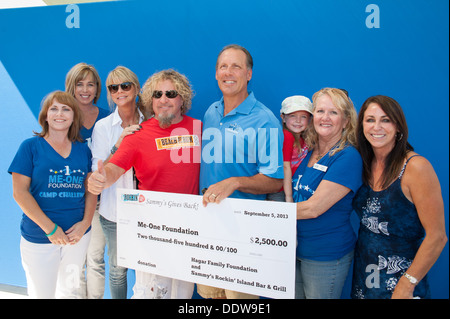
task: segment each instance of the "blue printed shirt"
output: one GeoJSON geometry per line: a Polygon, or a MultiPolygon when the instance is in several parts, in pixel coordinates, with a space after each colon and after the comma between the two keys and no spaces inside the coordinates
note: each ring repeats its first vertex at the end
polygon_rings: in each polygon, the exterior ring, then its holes
{"type": "Polygon", "coordinates": [[[348,146],[331,157],[328,153],[323,157],[312,167],[307,166],[312,152],[309,152],[292,177],[294,202],[301,202],[309,199],[314,193],[322,180],[327,180],[349,188],[350,192],[321,215],[316,218],[297,221],[297,257],[313,260],[326,261],[339,259],[352,250],[355,246],[356,236],[351,224],[350,217],[352,210],[352,201],[357,191],[362,184],[362,159],[357,150],[352,146],[348,146]]]}
{"type": "MultiPolygon", "coordinates": [[[[66,158],[57,153],[44,138],[35,136],[22,142],[8,170],[9,173],[18,173],[31,178],[30,192],[43,212],[55,223],[65,231],[75,224],[83,219],[85,204],[85,180],[91,169],[91,152],[85,143],[73,142],[70,155],[66,158]]],[[[27,240],[34,243],[50,243],[42,229],[27,216],[23,213],[21,225],[22,236],[27,240]]]]}

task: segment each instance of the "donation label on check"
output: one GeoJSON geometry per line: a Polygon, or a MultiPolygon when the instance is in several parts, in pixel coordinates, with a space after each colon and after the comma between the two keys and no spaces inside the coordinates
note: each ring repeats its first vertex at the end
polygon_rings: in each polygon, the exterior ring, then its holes
{"type": "Polygon", "coordinates": [[[210,203],[204,208],[202,204],[202,196],[126,189],[117,189],[117,234],[118,264],[124,267],[172,278],[271,298],[295,298],[296,205],[292,203],[227,198],[219,204],[210,203]]]}

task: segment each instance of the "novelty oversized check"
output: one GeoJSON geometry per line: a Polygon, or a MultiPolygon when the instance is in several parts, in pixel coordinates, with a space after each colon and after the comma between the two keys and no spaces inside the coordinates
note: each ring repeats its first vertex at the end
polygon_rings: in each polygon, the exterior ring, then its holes
{"type": "Polygon", "coordinates": [[[118,262],[121,266],[172,278],[272,298],[294,298],[296,234],[296,205],[291,203],[235,199],[228,198],[217,204],[202,205],[202,196],[156,192],[127,189],[117,189],[117,200],[118,262]]]}

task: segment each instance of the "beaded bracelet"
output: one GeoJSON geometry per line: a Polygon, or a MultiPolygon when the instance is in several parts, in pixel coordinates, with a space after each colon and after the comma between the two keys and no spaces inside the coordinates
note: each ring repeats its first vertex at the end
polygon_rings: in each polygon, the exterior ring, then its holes
{"type": "Polygon", "coordinates": [[[51,233],[45,235],[48,237],[52,236],[56,231],[58,227],[58,226],[55,222],[55,227],[51,233]]]}

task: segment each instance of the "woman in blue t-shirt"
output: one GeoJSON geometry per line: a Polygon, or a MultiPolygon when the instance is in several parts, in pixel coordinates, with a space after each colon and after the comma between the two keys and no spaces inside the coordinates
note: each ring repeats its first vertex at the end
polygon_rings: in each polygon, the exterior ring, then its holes
{"type": "Polygon", "coordinates": [[[43,130],[22,143],[11,164],[8,171],[12,176],[14,198],[24,213],[21,222],[21,252],[22,262],[26,275],[29,296],[35,298],[75,298],[79,287],[80,270],[84,262],[90,237],[90,226],[96,203],[96,196],[88,193],[85,184],[91,169],[91,153],[88,147],[80,138],[81,114],[76,101],[70,94],[58,90],[49,94],[44,101],[38,120],[43,130]]]}
{"type": "Polygon", "coordinates": [[[354,147],[355,143],[356,111],[351,101],[343,90],[331,88],[325,88],[315,93],[313,97],[313,120],[307,130],[305,140],[311,150],[296,171],[293,177],[293,198],[297,205],[297,247],[296,298],[339,299],[341,294],[353,256],[353,251],[356,239],[350,220],[350,215],[352,211],[352,199],[362,183],[362,161],[358,152],[354,147]]]}

